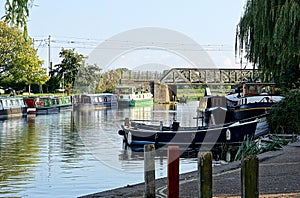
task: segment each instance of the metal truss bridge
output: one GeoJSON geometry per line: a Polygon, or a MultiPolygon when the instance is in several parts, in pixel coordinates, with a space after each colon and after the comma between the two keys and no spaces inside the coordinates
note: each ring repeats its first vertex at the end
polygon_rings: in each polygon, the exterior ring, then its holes
{"type": "Polygon", "coordinates": [[[163,71],[134,71],[130,70],[122,73],[121,81],[141,82],[148,82],[153,81],[164,84],[171,85],[179,85],[204,84],[227,85],[234,85],[242,82],[251,80],[255,81],[259,80],[259,75],[258,70],[248,69],[227,69],[205,68],[172,68],[171,70],[163,71]]]}

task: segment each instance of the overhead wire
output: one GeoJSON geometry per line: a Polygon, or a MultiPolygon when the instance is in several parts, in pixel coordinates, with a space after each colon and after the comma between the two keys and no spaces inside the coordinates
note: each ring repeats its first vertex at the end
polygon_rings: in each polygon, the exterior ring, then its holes
{"type": "MultiPolygon", "coordinates": [[[[166,48],[172,48],[172,50],[189,51],[234,51],[233,46],[222,44],[218,45],[214,44],[210,44],[200,45],[201,48],[199,50],[199,46],[189,43],[172,42],[144,41],[119,40],[105,40],[85,38],[67,37],[55,38],[50,39],[51,44],[51,48],[73,48],[103,50],[101,49],[117,50],[128,49],[128,47],[138,47],[145,46],[145,50],[148,45],[149,48],[157,46],[157,47],[162,46],[166,48]],[[112,44],[109,46],[98,46],[105,41],[107,45],[112,44]],[[64,38],[69,38],[65,40],[64,38]]],[[[37,47],[46,47],[47,45],[48,39],[44,37],[44,39],[35,39],[36,41],[45,42],[37,47]]]]}

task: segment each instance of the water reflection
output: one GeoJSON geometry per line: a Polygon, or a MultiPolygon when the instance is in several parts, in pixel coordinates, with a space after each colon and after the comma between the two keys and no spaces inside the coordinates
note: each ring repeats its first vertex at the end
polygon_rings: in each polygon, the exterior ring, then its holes
{"type": "MultiPolygon", "coordinates": [[[[0,121],[0,196],[17,197],[74,197],[114,188],[143,181],[143,171],[144,163],[143,152],[138,152],[124,147],[122,137],[117,134],[126,117],[135,120],[142,120],[149,123],[161,121],[167,126],[173,119],[179,120],[181,126],[196,126],[196,120],[192,118],[196,115],[197,101],[185,104],[171,105],[157,105],[141,107],[120,109],[116,108],[92,111],[67,111],[52,115],[30,116],[26,118],[4,120],[0,121]]],[[[157,177],[162,177],[166,175],[167,159],[165,150],[159,150],[156,157],[157,177]]],[[[183,155],[180,161],[181,172],[197,170],[197,159],[195,154],[190,159],[183,155]]]]}

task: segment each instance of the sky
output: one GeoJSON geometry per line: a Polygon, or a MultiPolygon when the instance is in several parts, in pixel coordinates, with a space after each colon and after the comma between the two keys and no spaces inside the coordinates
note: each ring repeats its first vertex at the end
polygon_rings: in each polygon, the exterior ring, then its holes
{"type": "MultiPolygon", "coordinates": [[[[243,13],[246,0],[212,0],[208,1],[200,0],[190,0],[186,1],[172,0],[117,0],[50,0],[34,0],[34,5],[31,9],[28,21],[28,35],[34,39],[34,45],[41,59],[45,61],[44,65],[48,65],[49,59],[54,65],[60,63],[59,53],[62,48],[73,49],[77,52],[86,56],[90,57],[90,55],[97,46],[117,35],[130,30],[149,27],[163,28],[177,32],[190,38],[203,47],[204,50],[208,50],[209,55],[218,67],[235,68],[241,68],[234,55],[234,47],[236,27],[243,13]],[[50,49],[48,46],[48,41],[50,35],[50,49]]],[[[169,51],[153,50],[142,50],[124,54],[115,60],[113,64],[118,65],[127,65],[131,64],[140,65],[144,65],[153,62],[160,64],[171,64],[176,65],[178,60],[178,65],[185,64],[173,52],[171,57],[169,51]],[[170,58],[159,61],[162,56],[156,55],[159,54],[170,58]]],[[[4,16],[4,1],[1,1],[0,16],[4,16]]],[[[178,39],[178,43],[185,45],[184,41],[178,39]]],[[[125,39],[127,43],[131,41],[125,39]]],[[[97,54],[100,56],[104,54],[97,54]]]]}

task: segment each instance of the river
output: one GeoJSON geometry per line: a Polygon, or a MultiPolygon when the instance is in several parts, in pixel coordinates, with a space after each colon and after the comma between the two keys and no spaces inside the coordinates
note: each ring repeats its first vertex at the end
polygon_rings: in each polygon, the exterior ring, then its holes
{"type": "MultiPolygon", "coordinates": [[[[196,126],[196,110],[199,102],[189,102],[185,104],[178,104],[174,107],[167,105],[155,105],[146,107],[120,108],[92,111],[64,111],[57,114],[32,116],[16,119],[0,120],[0,197],[75,197],[143,182],[144,170],[143,152],[134,152],[124,146],[122,137],[117,133],[126,116],[131,119],[157,122],[162,121],[166,124],[175,119],[183,126],[196,126]]],[[[167,161],[165,152],[161,152],[155,159],[156,167],[156,179],[167,175],[167,161]]],[[[197,170],[197,158],[180,158],[180,173],[197,170]]]]}

